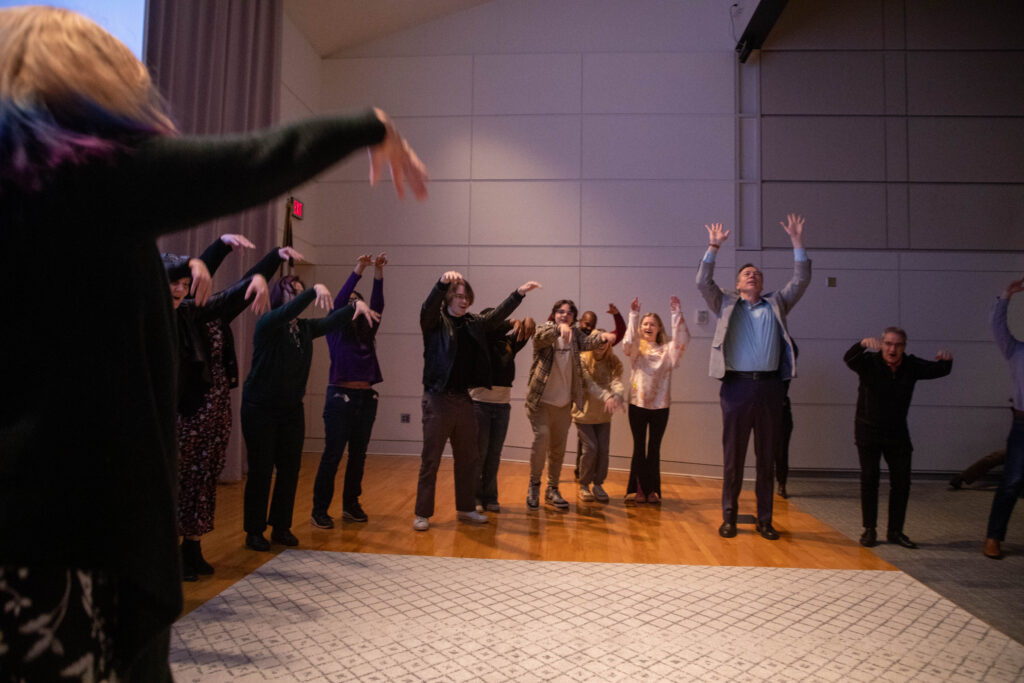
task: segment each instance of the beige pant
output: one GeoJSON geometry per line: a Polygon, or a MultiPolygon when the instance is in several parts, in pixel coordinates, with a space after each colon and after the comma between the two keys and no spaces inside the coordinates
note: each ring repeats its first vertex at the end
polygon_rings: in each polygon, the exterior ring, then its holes
{"type": "Polygon", "coordinates": [[[571,402],[565,406],[557,407],[541,402],[536,409],[527,408],[527,412],[534,434],[530,462],[530,483],[540,483],[546,460],[548,464],[548,487],[558,487],[564,457],[568,431],[571,423],[571,402]]]}

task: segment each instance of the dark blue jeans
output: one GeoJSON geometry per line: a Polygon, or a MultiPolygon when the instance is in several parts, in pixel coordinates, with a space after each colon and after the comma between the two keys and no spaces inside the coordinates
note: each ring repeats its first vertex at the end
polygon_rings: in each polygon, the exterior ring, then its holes
{"type": "Polygon", "coordinates": [[[367,449],[377,411],[378,395],[374,390],[328,386],[323,416],[325,427],[325,447],[315,478],[313,496],[313,514],[326,514],[333,498],[337,471],[347,444],[348,454],[342,496],[343,508],[357,502],[360,495],[367,449]]]}
{"type": "Polygon", "coordinates": [[[500,465],[500,458],[509,423],[511,406],[507,403],[492,403],[473,401],[478,430],[479,470],[477,480],[476,499],[479,504],[498,503],[497,473],[500,465]]]}
{"type": "Polygon", "coordinates": [[[1024,417],[1015,417],[1007,440],[1006,457],[1003,467],[1003,475],[993,501],[988,524],[987,537],[1000,541],[1005,540],[1008,523],[1016,502],[1024,487],[1024,417]]]}

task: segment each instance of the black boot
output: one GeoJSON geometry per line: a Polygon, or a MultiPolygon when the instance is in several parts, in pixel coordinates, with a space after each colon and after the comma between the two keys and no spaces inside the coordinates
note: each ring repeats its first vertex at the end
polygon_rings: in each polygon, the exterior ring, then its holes
{"type": "Polygon", "coordinates": [[[188,560],[197,575],[213,575],[214,569],[204,558],[201,552],[200,540],[195,540],[183,539],[182,544],[182,556],[188,560]]]}
{"type": "Polygon", "coordinates": [[[183,540],[180,550],[180,555],[182,575],[182,581],[187,582],[193,582],[198,581],[198,575],[188,550],[187,540],[183,540]]]}

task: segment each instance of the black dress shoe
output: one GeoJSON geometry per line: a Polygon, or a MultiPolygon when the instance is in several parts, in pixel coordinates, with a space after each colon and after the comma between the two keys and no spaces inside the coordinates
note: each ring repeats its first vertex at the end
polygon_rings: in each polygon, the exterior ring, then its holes
{"type": "Polygon", "coordinates": [[[250,549],[257,551],[270,551],[270,544],[262,534],[254,533],[249,533],[246,535],[245,546],[250,549]]]}
{"type": "Polygon", "coordinates": [[[765,540],[778,540],[780,537],[779,533],[774,529],[770,521],[762,523],[761,521],[757,521],[755,525],[755,529],[765,540]]]}
{"type": "Polygon", "coordinates": [[[780,483],[778,487],[778,493],[780,497],[784,499],[788,499],[789,495],[786,488],[786,484],[780,483]]]}
{"type": "Polygon", "coordinates": [[[886,535],[888,543],[898,545],[910,549],[917,549],[918,545],[911,541],[905,534],[899,533],[890,533],[886,535]]]}
{"type": "Polygon", "coordinates": [[[298,539],[292,533],[289,528],[279,528],[275,527],[271,533],[271,541],[285,546],[294,547],[298,545],[299,543],[298,539]]]}
{"type": "Polygon", "coordinates": [[[719,535],[724,538],[734,538],[737,534],[737,529],[735,523],[731,522],[723,522],[718,531],[719,535]]]}
{"type": "Polygon", "coordinates": [[[875,528],[871,527],[872,528],[867,528],[866,527],[859,540],[860,544],[865,547],[873,547],[877,545],[877,533],[875,528]]]}
{"type": "Polygon", "coordinates": [[[959,473],[951,478],[949,485],[952,490],[960,490],[963,484],[963,479],[959,473]]]}

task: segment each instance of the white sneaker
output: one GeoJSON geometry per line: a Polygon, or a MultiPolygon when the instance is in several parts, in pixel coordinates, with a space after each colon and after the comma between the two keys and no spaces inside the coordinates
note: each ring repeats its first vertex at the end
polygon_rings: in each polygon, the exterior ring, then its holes
{"type": "Polygon", "coordinates": [[[419,531],[424,531],[428,530],[430,525],[429,518],[416,515],[414,518],[413,526],[414,530],[419,531]]]}
{"type": "Polygon", "coordinates": [[[473,511],[457,511],[457,519],[462,522],[480,524],[485,524],[489,522],[487,516],[479,512],[473,511]]]}
{"type": "Polygon", "coordinates": [[[591,502],[595,500],[595,496],[591,491],[589,485],[584,485],[580,484],[578,491],[578,498],[582,501],[587,502],[591,502]]]}

